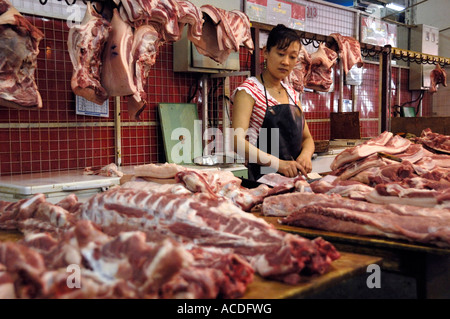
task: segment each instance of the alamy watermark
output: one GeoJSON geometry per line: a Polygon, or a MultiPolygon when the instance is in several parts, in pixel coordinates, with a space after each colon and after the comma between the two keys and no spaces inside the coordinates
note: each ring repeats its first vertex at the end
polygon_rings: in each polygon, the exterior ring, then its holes
{"type": "Polygon", "coordinates": [[[366,272],[371,274],[367,277],[366,281],[367,287],[371,289],[376,288],[381,288],[381,269],[379,265],[375,264],[370,264],[367,268],[366,272]]]}
{"type": "Polygon", "coordinates": [[[66,284],[68,288],[72,289],[77,288],[81,288],[81,269],[79,265],[75,264],[71,264],[66,268],[66,272],[69,273],[69,274],[66,280],[66,284]]]}
{"type": "Polygon", "coordinates": [[[75,4],[67,6],[66,7],[66,11],[68,14],[66,21],[68,27],[71,28],[75,26],[80,25],[82,20],[83,20],[85,13],[85,7],[83,7],[75,3],[75,4]]]}
{"type": "MultiPolygon", "coordinates": [[[[258,148],[263,151],[269,153],[275,157],[279,157],[279,138],[280,136],[278,128],[262,128],[258,130],[251,128],[245,131],[241,128],[227,128],[223,131],[218,128],[208,128],[202,133],[200,128],[202,120],[195,120],[193,133],[188,128],[180,127],[172,130],[170,138],[173,141],[178,141],[170,151],[172,162],[178,164],[191,162],[197,153],[204,156],[218,154],[226,154],[230,152],[230,149],[225,149],[227,144],[234,146],[235,137],[238,137],[236,146],[232,149],[243,158],[245,153],[245,139],[254,140],[258,137],[258,148]],[[204,143],[195,143],[195,141],[201,141],[204,143]]],[[[269,167],[262,167],[262,173],[266,174],[278,169],[278,163],[271,163],[265,162],[260,158],[260,164],[273,164],[269,167]]],[[[256,152],[250,152],[247,159],[247,163],[258,163],[256,152]]],[[[234,157],[225,157],[232,163],[236,162],[234,157]]]]}

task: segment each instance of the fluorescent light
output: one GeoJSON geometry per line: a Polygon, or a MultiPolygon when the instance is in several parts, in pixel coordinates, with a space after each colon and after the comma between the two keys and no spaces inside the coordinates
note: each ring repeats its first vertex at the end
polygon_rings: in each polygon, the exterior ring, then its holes
{"type": "Polygon", "coordinates": [[[402,11],[406,8],[404,6],[394,3],[390,3],[386,5],[387,8],[397,11],[402,11]]]}

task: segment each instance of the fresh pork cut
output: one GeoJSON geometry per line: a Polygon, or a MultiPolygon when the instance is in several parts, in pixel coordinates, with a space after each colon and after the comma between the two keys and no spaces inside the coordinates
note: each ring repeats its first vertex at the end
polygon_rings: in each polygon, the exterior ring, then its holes
{"type": "MultiPolygon", "coordinates": [[[[424,187],[412,187],[405,182],[399,183],[392,182],[387,184],[380,184],[376,185],[373,191],[366,195],[365,200],[372,203],[383,204],[391,203],[408,205],[412,205],[420,207],[433,207],[437,209],[445,209],[450,210],[450,184],[445,185],[445,188],[440,189],[436,189],[424,187]]],[[[431,183],[425,181],[426,185],[430,185],[431,183]]]]}
{"type": "Polygon", "coordinates": [[[373,191],[373,187],[359,181],[345,180],[340,180],[337,176],[331,175],[327,175],[319,180],[318,180],[311,183],[310,186],[314,193],[333,194],[338,194],[345,197],[357,200],[366,200],[367,195],[373,191]]]}
{"type": "Polygon", "coordinates": [[[225,252],[235,253],[248,261],[256,272],[262,276],[292,283],[298,282],[302,273],[306,272],[322,274],[328,270],[332,261],[338,258],[339,254],[331,244],[320,238],[310,240],[294,235],[279,231],[263,220],[251,214],[246,213],[226,199],[214,198],[203,193],[189,194],[168,194],[125,188],[117,188],[94,196],[82,205],[76,215],[81,219],[89,220],[100,226],[105,233],[112,235],[125,230],[141,231],[151,236],[155,234],[167,235],[181,243],[192,243],[204,248],[220,248],[225,252]]]}
{"type": "Polygon", "coordinates": [[[431,71],[430,76],[430,84],[429,93],[433,93],[437,92],[437,84],[442,84],[445,88],[447,85],[447,75],[445,70],[441,68],[442,67],[438,64],[437,64],[434,70],[431,71]]]}
{"type": "Polygon", "coordinates": [[[155,63],[159,48],[162,45],[161,38],[156,29],[151,25],[143,25],[138,27],[134,30],[132,46],[130,52],[133,62],[131,66],[134,82],[137,92],[128,96],[128,113],[131,119],[140,120],[140,115],[147,105],[147,95],[145,91],[145,86],[148,75],[152,67],[155,63]]]}
{"type": "Polygon", "coordinates": [[[200,40],[202,33],[202,26],[204,21],[203,18],[203,14],[200,8],[196,6],[189,1],[178,1],[179,11],[178,24],[179,22],[180,35],[186,23],[188,26],[188,30],[187,35],[188,39],[200,40]]]}
{"type": "Polygon", "coordinates": [[[69,55],[73,66],[73,71],[71,79],[71,88],[76,95],[83,97],[87,100],[97,104],[101,105],[108,99],[109,95],[101,82],[101,73],[103,64],[102,57],[105,44],[111,31],[111,27],[110,23],[95,11],[91,3],[89,1],[82,24],[74,26],[70,28],[67,41],[69,55]]]}
{"type": "Polygon", "coordinates": [[[37,57],[39,53],[39,44],[44,35],[39,29],[34,26],[16,10],[8,0],[0,0],[0,102],[0,106],[4,106],[14,108],[40,108],[43,106],[41,97],[35,79],[35,72],[37,65],[37,57]]]}
{"type": "Polygon", "coordinates": [[[95,223],[86,220],[78,221],[60,237],[52,237],[47,233],[31,234],[16,243],[0,243],[0,277],[4,277],[0,283],[0,296],[8,296],[12,298],[176,298],[194,299],[205,298],[237,298],[242,296],[253,279],[253,269],[245,260],[234,254],[224,253],[218,250],[207,251],[199,247],[182,245],[167,237],[155,238],[139,231],[123,232],[115,236],[109,236],[101,231],[95,223]],[[75,265],[80,268],[82,280],[80,287],[71,290],[67,284],[69,268],[75,265]]]}
{"type": "Polygon", "coordinates": [[[244,13],[238,10],[233,10],[229,11],[209,5],[204,5],[199,8],[204,14],[204,21],[202,31],[202,35],[199,39],[191,38],[191,40],[200,54],[207,56],[219,63],[224,63],[231,52],[238,52],[241,45],[247,47],[252,53],[254,46],[250,31],[250,22],[248,16],[244,13]]]}
{"type": "Polygon", "coordinates": [[[352,37],[347,36],[343,36],[338,33],[333,33],[329,35],[337,42],[339,50],[339,57],[342,61],[344,74],[347,74],[350,69],[355,65],[359,68],[363,67],[363,62],[362,58],[360,45],[359,41],[352,37]]]}
{"type": "Polygon", "coordinates": [[[152,8],[148,22],[155,27],[161,35],[163,40],[167,42],[171,42],[179,40],[181,36],[181,31],[180,33],[178,18],[180,15],[180,9],[177,0],[159,0],[154,8],[152,8]]]}
{"type": "Polygon", "coordinates": [[[361,235],[378,236],[388,238],[399,239],[442,247],[450,248],[450,211],[440,209],[397,204],[382,205],[344,198],[336,193],[331,195],[308,193],[291,193],[268,198],[263,201],[262,213],[268,216],[279,216],[284,218],[280,220],[282,224],[361,235]]]}
{"type": "Polygon", "coordinates": [[[333,50],[326,47],[325,43],[320,43],[317,51],[311,54],[311,63],[310,70],[306,77],[306,81],[305,86],[310,89],[314,89],[315,91],[319,91],[328,92],[333,82],[332,74],[333,68],[337,59],[337,53],[333,50]]]}
{"type": "Polygon", "coordinates": [[[353,162],[353,161],[367,157],[371,155],[379,152],[383,152],[389,154],[396,154],[401,153],[408,149],[411,144],[409,140],[397,135],[394,136],[392,132],[385,131],[378,136],[367,141],[354,147],[348,148],[343,151],[336,156],[330,167],[333,170],[335,170],[347,163],[353,162]]]}
{"type": "Polygon", "coordinates": [[[159,1],[157,0],[114,0],[114,1],[118,8],[121,16],[124,21],[128,21],[136,25],[146,24],[151,17],[151,12],[157,5],[159,1]]]}
{"type": "Polygon", "coordinates": [[[307,184],[303,177],[292,179],[286,178],[277,174],[270,175],[265,177],[266,181],[274,187],[270,187],[266,184],[262,184],[255,188],[247,188],[242,186],[242,180],[229,171],[217,170],[210,171],[197,169],[189,169],[177,164],[171,163],[166,163],[162,164],[147,164],[136,166],[134,169],[135,176],[140,177],[158,179],[173,179],[177,183],[176,187],[182,185],[189,191],[193,193],[202,193],[210,196],[214,198],[222,197],[227,199],[245,211],[249,211],[255,206],[261,203],[264,198],[270,196],[290,191],[297,187],[301,188],[301,182],[303,181],[307,184]]]}
{"type": "Polygon", "coordinates": [[[302,44],[301,46],[300,52],[295,66],[289,75],[285,80],[288,83],[298,92],[303,93],[305,85],[306,79],[310,71],[312,62],[311,57],[309,53],[306,49],[302,44]]]}
{"type": "Polygon", "coordinates": [[[133,69],[133,57],[131,54],[133,39],[133,32],[132,27],[121,18],[117,9],[114,9],[111,24],[111,31],[104,48],[103,57],[103,67],[101,71],[101,82],[109,96],[125,96],[139,94],[134,80],[133,69]]]}
{"type": "Polygon", "coordinates": [[[384,238],[399,239],[410,242],[426,244],[446,248],[450,248],[450,229],[448,220],[445,225],[440,218],[433,218],[426,216],[404,216],[395,214],[387,210],[382,213],[361,212],[348,208],[332,208],[312,205],[303,208],[280,220],[282,224],[340,232],[366,236],[375,236],[384,238]]]}
{"type": "Polygon", "coordinates": [[[429,128],[422,130],[420,137],[413,138],[415,141],[424,145],[430,149],[440,152],[450,153],[450,136],[434,132],[429,128]]]}

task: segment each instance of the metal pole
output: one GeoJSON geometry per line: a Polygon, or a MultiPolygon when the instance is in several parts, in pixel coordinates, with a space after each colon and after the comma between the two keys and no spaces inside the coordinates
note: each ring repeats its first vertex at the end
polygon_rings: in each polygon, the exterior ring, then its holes
{"type": "Polygon", "coordinates": [[[343,108],[343,103],[344,85],[344,78],[343,61],[340,53],[339,55],[339,74],[339,94],[338,107],[338,111],[339,113],[342,112],[343,108]]]}
{"type": "Polygon", "coordinates": [[[203,87],[202,96],[202,155],[204,155],[204,151],[207,144],[206,142],[205,135],[207,131],[208,127],[208,78],[205,74],[202,78],[203,87]]]}
{"type": "Polygon", "coordinates": [[[390,124],[391,104],[390,100],[391,94],[391,57],[392,59],[391,46],[387,45],[383,48],[381,56],[382,57],[381,66],[381,76],[380,83],[381,81],[380,112],[380,128],[381,132],[390,131],[390,124]]]}
{"type": "Polygon", "coordinates": [[[114,121],[115,143],[115,162],[118,167],[120,167],[122,163],[121,160],[121,123],[120,110],[121,106],[120,97],[118,96],[114,98],[115,108],[114,117],[114,121]]]}
{"type": "Polygon", "coordinates": [[[230,97],[230,81],[229,77],[226,77],[224,83],[224,92],[222,104],[222,117],[223,139],[223,150],[224,154],[227,154],[231,152],[230,144],[229,135],[230,120],[228,114],[229,116],[230,107],[228,98],[230,97]]]}

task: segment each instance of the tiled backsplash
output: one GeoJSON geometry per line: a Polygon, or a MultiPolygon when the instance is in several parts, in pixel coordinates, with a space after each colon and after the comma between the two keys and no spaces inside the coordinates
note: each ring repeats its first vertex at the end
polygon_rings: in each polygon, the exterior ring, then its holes
{"type": "MultiPolygon", "coordinates": [[[[19,110],[0,107],[0,175],[6,175],[82,168],[90,166],[99,167],[115,161],[114,99],[109,100],[109,118],[76,115],[75,110],[75,99],[70,87],[72,68],[66,45],[68,29],[65,21],[28,16],[31,22],[45,33],[45,37],[40,43],[36,79],[43,101],[43,108],[38,110],[19,110]]],[[[156,63],[150,72],[146,87],[150,101],[142,116],[142,121],[138,122],[129,119],[126,109],[126,100],[121,98],[121,161],[123,166],[136,165],[164,161],[164,149],[160,132],[157,108],[159,103],[186,103],[193,94],[194,89],[202,74],[194,73],[173,73],[172,44],[167,44],[160,48],[156,63]]],[[[357,101],[355,109],[361,113],[361,137],[373,137],[378,135],[379,68],[377,64],[366,63],[364,67],[362,85],[356,87],[357,101]]],[[[313,137],[318,140],[330,139],[329,113],[333,112],[339,98],[338,77],[336,77],[335,90],[329,93],[303,93],[302,102],[313,137]]],[[[408,92],[408,69],[401,68],[400,103],[414,100],[420,92],[408,92]]],[[[241,71],[250,71],[250,55],[246,49],[240,48],[241,71]]],[[[431,97],[426,92],[423,101],[423,115],[431,115],[431,97]]],[[[239,76],[230,79],[231,92],[245,77],[239,76]]],[[[343,98],[352,100],[351,86],[345,85],[343,98]]],[[[393,104],[397,88],[397,72],[393,72],[393,104]]],[[[191,101],[198,102],[198,95],[191,101]]]]}

